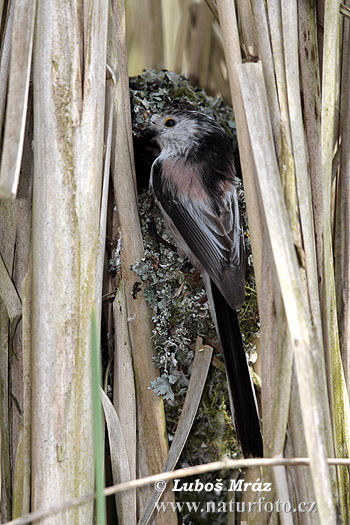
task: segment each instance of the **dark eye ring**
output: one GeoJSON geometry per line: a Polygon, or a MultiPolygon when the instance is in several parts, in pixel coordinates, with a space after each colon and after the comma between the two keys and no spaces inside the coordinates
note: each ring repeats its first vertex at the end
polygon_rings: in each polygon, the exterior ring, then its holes
{"type": "Polygon", "coordinates": [[[173,127],[176,123],[174,119],[170,117],[169,117],[165,120],[164,125],[167,127],[173,127]]]}

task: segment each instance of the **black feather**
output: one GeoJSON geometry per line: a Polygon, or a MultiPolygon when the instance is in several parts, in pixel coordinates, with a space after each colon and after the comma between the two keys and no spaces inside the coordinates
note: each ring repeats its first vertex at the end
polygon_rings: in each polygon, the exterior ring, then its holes
{"type": "Polygon", "coordinates": [[[225,363],[230,395],[234,410],[234,416],[236,429],[243,453],[245,457],[250,456],[259,457],[263,457],[263,448],[260,427],[255,398],[253,393],[250,374],[244,349],[236,311],[231,308],[212,280],[212,294],[216,315],[219,334],[225,363]]]}

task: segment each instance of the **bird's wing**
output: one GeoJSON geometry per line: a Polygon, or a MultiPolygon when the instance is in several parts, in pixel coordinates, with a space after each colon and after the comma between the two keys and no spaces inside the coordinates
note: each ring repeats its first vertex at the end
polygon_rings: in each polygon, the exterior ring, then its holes
{"type": "MultiPolygon", "coordinates": [[[[239,221],[239,214],[236,191],[226,197],[226,204],[219,215],[213,210],[209,201],[205,201],[203,198],[193,199],[185,195],[177,196],[172,192],[171,187],[162,180],[162,162],[156,162],[153,167],[152,182],[154,192],[164,212],[172,222],[175,236],[177,231],[180,238],[176,239],[182,248],[186,245],[185,250],[190,257],[192,253],[200,263],[205,271],[209,274],[232,308],[240,307],[244,300],[245,278],[244,244],[239,221]]],[[[182,171],[181,176],[187,176],[182,171]]]]}

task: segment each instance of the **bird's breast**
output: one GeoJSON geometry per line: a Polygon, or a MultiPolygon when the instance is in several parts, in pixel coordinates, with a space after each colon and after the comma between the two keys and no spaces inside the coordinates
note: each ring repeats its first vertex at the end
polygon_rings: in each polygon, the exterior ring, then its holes
{"type": "Polygon", "coordinates": [[[202,183],[201,168],[199,164],[192,163],[181,157],[180,158],[176,157],[174,158],[171,157],[163,159],[162,164],[161,176],[162,182],[171,193],[182,201],[188,200],[193,201],[208,201],[208,196],[202,183]]]}

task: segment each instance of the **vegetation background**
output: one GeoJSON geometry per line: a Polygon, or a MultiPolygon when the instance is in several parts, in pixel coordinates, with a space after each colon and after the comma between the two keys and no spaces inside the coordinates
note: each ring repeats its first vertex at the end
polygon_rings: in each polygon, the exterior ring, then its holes
{"type": "MultiPolygon", "coordinates": [[[[248,468],[243,475],[245,480],[272,482],[271,501],[291,501],[298,512],[222,513],[214,518],[220,523],[345,524],[350,522],[349,461],[338,467],[328,458],[349,458],[350,439],[349,257],[350,107],[349,3],[332,0],[113,0],[109,2],[48,0],[0,0],[0,197],[0,324],[1,522],[20,523],[105,523],[106,513],[103,491],[102,425],[98,407],[100,372],[96,365],[91,382],[91,363],[99,364],[100,319],[103,346],[105,394],[101,394],[107,427],[106,470],[112,484],[175,469],[197,412],[215,346],[194,333],[189,344],[194,356],[180,420],[173,421],[171,450],[167,439],[163,399],[147,387],[163,384],[153,363],[152,322],[142,283],[130,267],[145,256],[139,217],[128,78],[151,68],[184,74],[197,86],[233,105],[260,316],[258,375],[261,383],[261,410],[265,457],[280,461],[280,466],[248,468]],[[303,513],[299,503],[317,501],[317,513],[303,513]],[[293,465],[287,458],[310,458],[308,465],[293,465]],[[63,503],[86,495],[91,496],[59,510],[63,503]],[[95,507],[92,494],[96,486],[98,499],[95,507]]],[[[151,486],[120,492],[108,500],[108,522],[121,524],[178,522],[175,512],[151,514],[158,497],[172,502],[172,489],[154,494],[151,486]]],[[[242,502],[257,501],[261,494],[248,491],[242,494],[242,502]]],[[[198,515],[181,517],[185,523],[200,523],[198,515]]]]}

